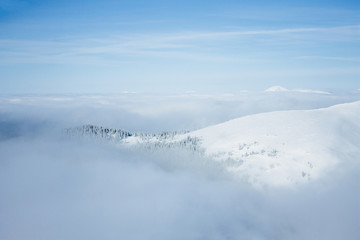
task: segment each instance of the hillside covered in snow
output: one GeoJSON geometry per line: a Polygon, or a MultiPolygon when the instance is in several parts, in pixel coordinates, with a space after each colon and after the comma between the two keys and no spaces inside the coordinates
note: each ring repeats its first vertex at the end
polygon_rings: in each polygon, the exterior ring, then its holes
{"type": "Polygon", "coordinates": [[[358,159],[360,155],[360,102],[336,105],[328,108],[309,110],[280,111],[246,116],[191,132],[182,131],[164,132],[157,134],[137,133],[88,125],[76,128],[70,128],[66,130],[67,134],[73,136],[86,136],[98,139],[105,139],[130,148],[141,148],[153,151],[160,148],[183,148],[205,157],[210,161],[215,161],[225,167],[228,172],[237,178],[249,182],[255,186],[289,186],[317,179],[324,175],[328,174],[343,163],[350,163],[358,159]]]}

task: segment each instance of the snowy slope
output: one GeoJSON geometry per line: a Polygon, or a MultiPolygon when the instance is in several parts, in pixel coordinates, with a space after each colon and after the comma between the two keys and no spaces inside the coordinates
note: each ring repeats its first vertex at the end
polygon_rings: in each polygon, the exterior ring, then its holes
{"type": "Polygon", "coordinates": [[[290,186],[314,180],[329,173],[336,168],[351,162],[360,160],[360,102],[337,105],[325,109],[284,111],[265,113],[247,116],[191,132],[163,132],[158,134],[138,133],[132,133],[122,130],[111,129],[89,125],[66,130],[71,135],[90,136],[97,139],[103,139],[131,148],[155,151],[159,149],[185,149],[204,156],[210,161],[215,161],[222,166],[233,176],[249,182],[255,186],[290,186]]]}
{"type": "Polygon", "coordinates": [[[188,135],[202,139],[201,146],[204,150],[205,155],[217,161],[223,162],[228,171],[235,173],[239,177],[243,178],[255,185],[269,185],[286,186],[306,182],[312,179],[316,179],[327,173],[342,161],[360,160],[360,122],[360,101],[355,103],[343,104],[324,109],[313,110],[289,111],[274,112],[247,116],[189,133],[188,135]]]}

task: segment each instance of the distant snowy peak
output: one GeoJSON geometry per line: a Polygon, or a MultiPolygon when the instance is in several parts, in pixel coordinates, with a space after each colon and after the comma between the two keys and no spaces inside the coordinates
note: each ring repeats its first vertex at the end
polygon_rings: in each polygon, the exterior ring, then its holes
{"type": "Polygon", "coordinates": [[[321,94],[331,94],[328,92],[319,90],[305,89],[294,89],[290,90],[281,86],[274,86],[265,90],[265,92],[293,92],[304,93],[321,94]]]}
{"type": "Polygon", "coordinates": [[[271,87],[265,90],[265,92],[285,92],[289,91],[289,90],[281,86],[275,86],[271,87]]]}

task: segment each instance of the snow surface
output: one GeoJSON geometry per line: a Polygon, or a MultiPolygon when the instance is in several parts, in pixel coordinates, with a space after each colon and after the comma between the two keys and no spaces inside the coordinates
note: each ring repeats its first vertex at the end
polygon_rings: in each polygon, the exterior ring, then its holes
{"type": "Polygon", "coordinates": [[[227,170],[257,186],[269,185],[276,186],[289,186],[321,177],[343,161],[354,161],[360,154],[360,102],[337,105],[329,108],[313,110],[280,111],[247,116],[189,133],[188,135],[202,139],[201,146],[205,151],[205,155],[226,165],[227,170]]]}

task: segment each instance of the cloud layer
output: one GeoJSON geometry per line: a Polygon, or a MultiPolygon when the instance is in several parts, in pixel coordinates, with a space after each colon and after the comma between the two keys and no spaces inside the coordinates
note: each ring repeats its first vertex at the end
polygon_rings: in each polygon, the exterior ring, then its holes
{"type": "MultiPolygon", "coordinates": [[[[79,124],[85,121],[97,121],[101,124],[112,126],[113,121],[131,130],[133,124],[143,124],[142,128],[155,131],[163,125],[174,129],[182,125],[178,122],[171,122],[172,117],[177,117],[184,121],[189,117],[195,117],[200,108],[206,117],[219,116],[218,108],[228,115],[203,122],[203,118],[195,119],[188,126],[198,126],[233,117],[234,111],[239,115],[248,113],[251,107],[255,111],[269,111],[275,108],[307,108],[344,101],[342,97],[322,95],[312,102],[310,98],[293,98],[282,106],[269,105],[254,107],[256,101],[236,99],[228,96],[190,96],[171,96],[155,98],[139,97],[133,99],[128,96],[116,101],[109,97],[53,97],[12,97],[2,98],[1,110],[0,171],[0,238],[6,239],[214,239],[357,239],[360,235],[358,225],[360,213],[359,198],[359,164],[350,166],[345,163],[332,174],[320,180],[293,190],[274,188],[257,190],[224,174],[221,168],[209,165],[202,159],[188,155],[184,152],[149,154],[132,151],[103,143],[66,139],[61,133],[62,127],[79,124]],[[149,107],[155,109],[160,107],[156,116],[142,110],[149,107]],[[171,111],[159,102],[165,99],[175,110],[171,111]],[[184,105],[194,107],[184,109],[184,105]],[[242,107],[235,108],[240,103],[242,107]],[[149,125],[143,123],[149,120],[149,125]]],[[[277,104],[279,96],[271,96],[272,102],[277,104]]]]}

